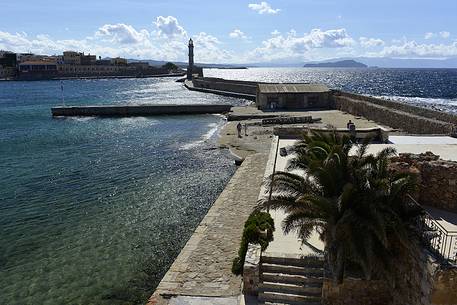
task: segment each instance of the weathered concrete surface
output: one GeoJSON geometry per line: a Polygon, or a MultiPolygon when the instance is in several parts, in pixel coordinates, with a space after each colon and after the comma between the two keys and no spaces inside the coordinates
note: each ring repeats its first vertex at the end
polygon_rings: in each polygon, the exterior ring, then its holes
{"type": "Polygon", "coordinates": [[[162,105],[109,105],[83,106],[53,107],[51,110],[53,116],[139,116],[162,115],[191,114],[225,113],[231,110],[231,105],[216,105],[194,104],[182,105],[164,104],[162,105]]]}
{"type": "Polygon", "coordinates": [[[220,133],[220,137],[218,143],[220,147],[229,148],[232,153],[240,158],[244,158],[249,155],[256,153],[269,153],[273,136],[274,128],[281,125],[261,125],[261,119],[272,115],[288,117],[295,116],[310,116],[313,118],[321,118],[320,122],[308,124],[291,124],[286,126],[295,127],[315,127],[322,128],[331,125],[337,128],[341,128],[346,127],[347,121],[352,120],[355,124],[357,128],[367,128],[380,127],[379,123],[336,110],[312,111],[288,111],[264,112],[253,106],[247,106],[243,107],[232,107],[230,114],[240,121],[231,121],[226,124],[220,133]],[[241,138],[237,138],[237,133],[236,126],[239,122],[243,125],[248,124],[247,137],[243,129],[241,138]]]}
{"type": "Polygon", "coordinates": [[[232,90],[222,90],[227,88],[219,88],[219,89],[199,87],[195,86],[193,82],[191,81],[185,80],[184,85],[188,90],[214,94],[219,95],[238,98],[246,99],[248,100],[255,101],[256,97],[254,93],[254,95],[246,93],[239,92],[232,90]]]}
{"type": "Polygon", "coordinates": [[[148,304],[152,305],[161,304],[181,304],[175,303],[177,296],[212,297],[232,297],[241,295],[241,277],[234,276],[231,271],[232,261],[236,257],[239,247],[244,224],[256,204],[260,187],[262,183],[267,159],[267,154],[255,154],[246,158],[242,165],[236,172],[222,193],[213,205],[162,280],[148,304]]]}

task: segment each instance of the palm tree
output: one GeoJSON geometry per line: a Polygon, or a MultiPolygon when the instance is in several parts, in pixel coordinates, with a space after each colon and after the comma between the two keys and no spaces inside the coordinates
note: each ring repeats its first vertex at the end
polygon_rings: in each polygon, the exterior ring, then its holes
{"type": "Polygon", "coordinates": [[[396,153],[394,149],[386,148],[374,156],[366,154],[368,144],[356,145],[347,137],[339,135],[335,131],[328,133],[314,133],[307,135],[292,148],[294,156],[290,161],[286,172],[276,172],[273,178],[266,182],[272,191],[272,197],[259,201],[258,209],[283,209],[287,215],[282,225],[285,233],[294,232],[305,242],[315,229],[326,246],[325,253],[334,278],[338,283],[342,282],[349,265],[359,266],[368,280],[375,275],[379,278],[392,278],[395,257],[406,252],[414,251],[414,240],[416,240],[415,223],[423,211],[408,201],[406,195],[415,190],[415,179],[412,175],[394,173],[388,169],[389,158],[396,153]],[[350,151],[355,149],[355,154],[351,156],[350,151]]]}

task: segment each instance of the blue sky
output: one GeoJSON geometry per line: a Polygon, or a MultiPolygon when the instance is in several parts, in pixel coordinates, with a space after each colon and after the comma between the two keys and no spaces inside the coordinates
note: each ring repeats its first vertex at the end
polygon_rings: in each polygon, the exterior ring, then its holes
{"type": "Polygon", "coordinates": [[[202,62],[299,62],[340,57],[355,57],[359,56],[409,58],[457,58],[457,0],[427,0],[340,1],[332,0],[291,0],[245,1],[187,0],[175,1],[153,0],[106,0],[72,2],[51,0],[35,1],[1,1],[2,13],[0,20],[0,48],[20,52],[31,51],[37,53],[53,54],[72,49],[93,53],[103,56],[121,56],[162,60],[186,60],[186,41],[192,36],[196,42],[196,60],[202,62]]]}

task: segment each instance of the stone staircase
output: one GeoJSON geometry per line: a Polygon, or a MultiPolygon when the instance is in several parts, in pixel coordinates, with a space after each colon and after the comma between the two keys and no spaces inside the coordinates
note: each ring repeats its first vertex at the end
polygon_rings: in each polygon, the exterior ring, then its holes
{"type": "Polygon", "coordinates": [[[312,257],[307,258],[275,256],[263,254],[261,258],[259,291],[258,298],[259,304],[271,305],[276,304],[289,304],[296,305],[300,304],[307,305],[321,305],[321,299],[324,271],[323,266],[324,262],[322,258],[312,257]]]}

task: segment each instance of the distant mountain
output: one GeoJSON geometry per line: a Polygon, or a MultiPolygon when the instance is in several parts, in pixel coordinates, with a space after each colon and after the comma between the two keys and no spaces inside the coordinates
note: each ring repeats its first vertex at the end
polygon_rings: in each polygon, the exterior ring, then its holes
{"type": "Polygon", "coordinates": [[[312,63],[308,63],[303,66],[309,68],[311,67],[316,68],[367,68],[368,66],[362,63],[358,62],[354,60],[342,60],[338,61],[330,62],[312,63]]]}
{"type": "MultiPolygon", "coordinates": [[[[242,65],[228,64],[211,64],[199,63],[195,63],[197,66],[205,68],[212,68],[227,69],[231,69],[244,68],[246,67],[242,65]]],[[[146,60],[128,59],[128,62],[148,62],[150,65],[155,66],[161,66],[165,64],[170,61],[162,61],[145,59],[146,60]]],[[[178,66],[182,68],[186,68],[189,64],[186,62],[181,62],[171,61],[172,62],[178,66]]]]}

